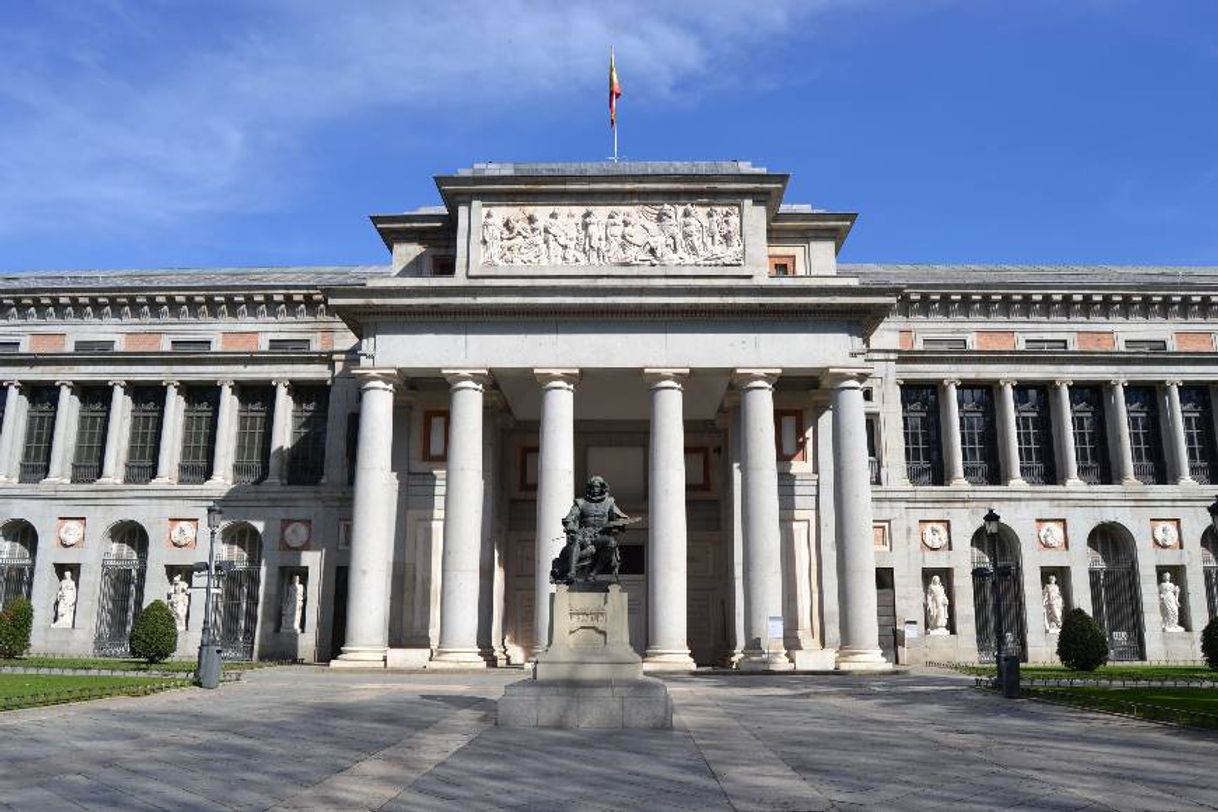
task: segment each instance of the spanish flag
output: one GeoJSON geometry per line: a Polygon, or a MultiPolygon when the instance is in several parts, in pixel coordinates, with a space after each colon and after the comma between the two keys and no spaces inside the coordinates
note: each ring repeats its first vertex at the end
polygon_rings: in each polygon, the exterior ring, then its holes
{"type": "Polygon", "coordinates": [[[615,64],[614,53],[611,46],[611,53],[609,71],[609,105],[611,124],[611,128],[615,128],[616,124],[616,108],[617,100],[621,95],[621,90],[616,71],[615,64]]]}

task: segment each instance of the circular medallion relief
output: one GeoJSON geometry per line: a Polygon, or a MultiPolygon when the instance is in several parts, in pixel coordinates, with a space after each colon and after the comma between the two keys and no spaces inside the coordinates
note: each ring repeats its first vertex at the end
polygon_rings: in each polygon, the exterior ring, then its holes
{"type": "Polygon", "coordinates": [[[171,529],[170,534],[170,540],[174,547],[181,548],[187,547],[193,543],[196,535],[196,531],[192,522],[176,522],[171,529]]]}
{"type": "Polygon", "coordinates": [[[309,542],[310,534],[310,527],[308,523],[301,521],[294,521],[284,524],[282,531],[282,539],[285,545],[293,549],[297,549],[302,547],[309,542]]]}
{"type": "Polygon", "coordinates": [[[930,550],[939,550],[945,547],[948,541],[947,529],[945,525],[938,523],[928,524],[923,527],[921,536],[923,544],[930,550]]]}
{"type": "Polygon", "coordinates": [[[1172,523],[1165,522],[1156,525],[1152,532],[1153,539],[1158,546],[1162,548],[1173,548],[1177,546],[1178,538],[1178,534],[1175,527],[1172,523]]]}
{"type": "Polygon", "coordinates": [[[84,523],[80,520],[63,520],[58,531],[58,537],[61,544],[65,547],[74,547],[82,541],[84,534],[84,523]]]}
{"type": "Polygon", "coordinates": [[[1041,527],[1039,534],[1039,539],[1042,545],[1047,548],[1054,549],[1061,547],[1063,540],[1060,528],[1055,524],[1046,524],[1041,527]]]}

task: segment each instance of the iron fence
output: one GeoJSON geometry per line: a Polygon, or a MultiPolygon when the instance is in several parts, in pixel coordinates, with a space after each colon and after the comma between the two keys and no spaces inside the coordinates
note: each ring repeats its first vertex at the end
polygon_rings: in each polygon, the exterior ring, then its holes
{"type": "Polygon", "coordinates": [[[72,462],[71,482],[76,483],[89,483],[94,482],[100,477],[100,465],[94,462],[72,462]]]}
{"type": "Polygon", "coordinates": [[[155,475],[156,467],[156,463],[152,462],[128,462],[125,466],[125,471],[124,482],[128,484],[146,484],[150,483],[155,475]]]}
{"type": "Polygon", "coordinates": [[[22,460],[19,467],[19,482],[25,484],[37,483],[45,479],[49,470],[49,466],[47,462],[40,460],[36,460],[32,461],[22,460]]]}
{"type": "Polygon", "coordinates": [[[142,608],[146,563],[144,558],[121,558],[108,556],[102,562],[101,579],[94,649],[96,655],[106,657],[124,657],[130,655],[129,638],[132,625],[142,608]]]}
{"type": "Polygon", "coordinates": [[[23,557],[21,558],[0,558],[0,609],[4,608],[11,601],[17,598],[30,599],[34,564],[32,559],[23,557]]]}
{"type": "Polygon", "coordinates": [[[220,568],[217,599],[213,603],[213,614],[212,623],[217,635],[223,659],[234,660],[253,660],[256,639],[260,585],[260,564],[234,564],[220,568]]]}

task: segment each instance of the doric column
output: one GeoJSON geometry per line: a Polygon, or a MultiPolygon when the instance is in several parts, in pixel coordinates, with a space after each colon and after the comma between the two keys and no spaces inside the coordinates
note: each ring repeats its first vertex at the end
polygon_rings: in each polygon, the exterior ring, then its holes
{"type": "Polygon", "coordinates": [[[770,619],[782,620],[782,580],[773,395],[774,383],[781,371],[776,369],[736,370],[734,379],[741,394],[742,476],[744,527],[744,647],[738,667],[744,670],[787,670],[793,665],[785,655],[783,634],[770,635],[770,619]]]}
{"type": "Polygon", "coordinates": [[[1021,475],[1015,407],[1013,389],[1015,381],[1003,378],[1000,382],[1000,396],[999,409],[1000,431],[1006,466],[1007,486],[1026,484],[1021,475]]]}
{"type": "Polygon", "coordinates": [[[285,481],[288,449],[290,441],[291,400],[290,381],[283,379],[273,381],[275,388],[271,433],[271,446],[267,482],[278,483],[285,481]]]}
{"type": "Polygon", "coordinates": [[[651,392],[648,536],[648,646],[644,657],[647,669],[692,670],[694,665],[687,643],[687,550],[686,487],[684,450],[683,381],[689,374],[689,369],[645,369],[644,375],[651,392]]]}
{"type": "Polygon", "coordinates": [[[109,382],[111,389],[111,402],[108,416],[106,437],[101,474],[98,482],[114,483],[120,481],[118,469],[123,442],[122,429],[124,423],[126,400],[126,381],[114,380],[109,382]]]}
{"type": "Polygon", "coordinates": [[[858,372],[846,370],[835,374],[831,370],[828,382],[833,386],[832,418],[834,451],[833,463],[836,545],[840,563],[841,646],[837,658],[837,669],[847,671],[889,670],[891,666],[884,660],[879,644],[873,524],[865,429],[864,401],[858,372]]]}
{"type": "Polygon", "coordinates": [[[174,447],[178,433],[176,429],[178,393],[180,383],[175,380],[165,381],[166,390],[161,422],[162,422],[156,474],[153,483],[167,483],[175,481],[176,477],[173,468],[174,447]]]}
{"type": "Polygon", "coordinates": [[[16,436],[18,423],[18,411],[20,406],[21,382],[14,380],[4,381],[5,391],[5,407],[2,424],[0,424],[0,482],[16,482],[16,477],[14,473],[15,463],[16,436]]]}
{"type": "Polygon", "coordinates": [[[394,388],[398,375],[396,369],[359,369],[354,373],[361,383],[361,399],[355,481],[353,499],[346,635],[341,655],[331,666],[354,666],[383,665],[388,647],[388,604],[396,506],[396,480],[392,467],[394,388]]]}
{"type": "Polygon", "coordinates": [[[1084,484],[1079,477],[1072,418],[1072,410],[1069,388],[1072,382],[1068,380],[1056,380],[1054,384],[1054,408],[1052,414],[1056,430],[1061,466],[1058,479],[1068,486],[1075,486],[1084,484]]]}
{"type": "Polygon", "coordinates": [[[1175,468],[1173,476],[1177,484],[1196,484],[1191,476],[1183,420],[1183,416],[1179,392],[1181,381],[1177,380],[1167,380],[1166,385],[1166,392],[1169,416],[1170,437],[1175,468]]]}
{"type": "Polygon", "coordinates": [[[220,391],[213,456],[212,474],[208,484],[230,484],[233,478],[233,443],[235,431],[234,421],[235,413],[234,380],[220,380],[218,384],[220,391]]]}
{"type": "Polygon", "coordinates": [[[52,438],[50,462],[45,482],[68,482],[70,477],[69,468],[70,464],[69,443],[68,438],[72,412],[73,383],[69,381],[57,381],[56,385],[59,389],[57,406],[52,438]]]}
{"type": "Polygon", "coordinates": [[[940,390],[942,425],[941,433],[945,460],[945,478],[948,485],[968,485],[964,473],[961,440],[961,431],[957,390],[960,381],[955,379],[943,380],[940,390]]]}
{"type": "Polygon", "coordinates": [[[450,385],[449,440],[446,464],[439,642],[429,667],[448,667],[471,668],[487,666],[479,651],[478,634],[483,498],[483,391],[490,374],[483,370],[446,370],[442,373],[450,385]]]}
{"type": "Polygon", "coordinates": [[[1126,380],[1111,380],[1109,387],[1109,400],[1111,407],[1111,423],[1114,424],[1117,442],[1117,470],[1121,484],[1138,484],[1134,471],[1129,426],[1125,396],[1126,380]]]}
{"type": "Polygon", "coordinates": [[[549,579],[551,562],[565,543],[562,520],[566,515],[574,497],[574,393],[580,372],[575,369],[543,369],[534,372],[542,387],[539,441],[535,562],[534,653],[542,652],[549,646],[551,585],[549,579]]]}

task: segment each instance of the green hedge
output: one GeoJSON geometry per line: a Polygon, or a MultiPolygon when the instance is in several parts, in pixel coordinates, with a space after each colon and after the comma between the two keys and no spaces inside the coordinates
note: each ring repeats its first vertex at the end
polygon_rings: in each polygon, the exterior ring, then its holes
{"type": "Polygon", "coordinates": [[[1201,638],[1202,653],[1206,663],[1210,669],[1218,670],[1218,616],[1209,621],[1203,630],[1201,638]]]}
{"type": "Polygon", "coordinates": [[[1058,655],[1063,664],[1072,670],[1091,671],[1107,663],[1109,651],[1105,634],[1096,622],[1082,609],[1074,608],[1066,614],[1059,637],[1057,648],[1058,655]]]}
{"type": "Polygon", "coordinates": [[[129,638],[131,655],[153,664],[163,661],[173,655],[177,647],[177,631],[175,619],[172,612],[163,600],[155,600],[144,609],[136,620],[132,627],[129,638]]]}
{"type": "Polygon", "coordinates": [[[26,598],[15,598],[0,613],[0,658],[14,658],[23,656],[29,648],[33,621],[33,607],[26,598]]]}

